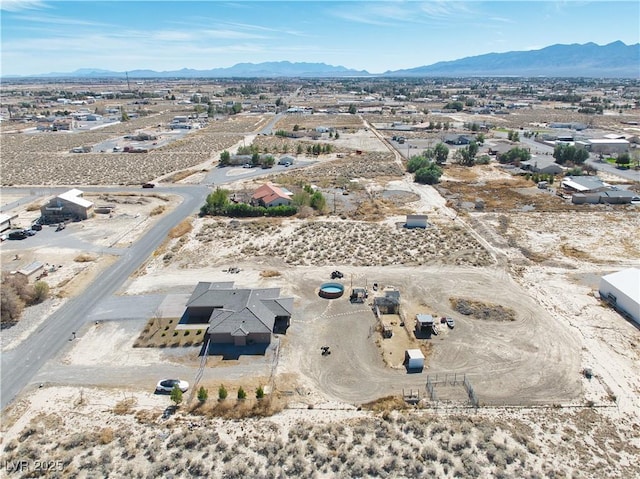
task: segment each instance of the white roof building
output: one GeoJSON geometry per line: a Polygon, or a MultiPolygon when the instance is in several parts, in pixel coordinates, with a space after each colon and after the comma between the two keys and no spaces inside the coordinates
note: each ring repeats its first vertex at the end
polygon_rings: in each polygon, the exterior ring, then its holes
{"type": "Polygon", "coordinates": [[[62,199],[69,202],[85,208],[89,208],[93,206],[92,202],[87,200],[82,197],[83,193],[80,189],[72,189],[62,194],[58,195],[58,198],[62,199]]]}
{"type": "Polygon", "coordinates": [[[629,317],[638,324],[640,324],[640,268],[630,268],[601,277],[599,292],[602,299],[607,301],[624,315],[629,317]]]}

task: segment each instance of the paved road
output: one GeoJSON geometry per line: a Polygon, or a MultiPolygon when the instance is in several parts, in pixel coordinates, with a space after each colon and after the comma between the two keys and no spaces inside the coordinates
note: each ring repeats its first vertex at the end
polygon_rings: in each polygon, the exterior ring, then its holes
{"type": "Polygon", "coordinates": [[[72,299],[55,312],[28,338],[15,348],[2,354],[0,375],[2,387],[0,401],[0,406],[3,410],[29,382],[47,360],[53,357],[67,342],[73,332],[78,330],[86,321],[94,307],[100,300],[114,294],[117,290],[136,269],[161,243],[166,237],[170,229],[187,216],[197,211],[209,190],[201,186],[172,188],[173,192],[180,194],[183,198],[182,203],[173,211],[155,225],[150,232],[122,254],[121,259],[90,284],[82,295],[72,299]]]}

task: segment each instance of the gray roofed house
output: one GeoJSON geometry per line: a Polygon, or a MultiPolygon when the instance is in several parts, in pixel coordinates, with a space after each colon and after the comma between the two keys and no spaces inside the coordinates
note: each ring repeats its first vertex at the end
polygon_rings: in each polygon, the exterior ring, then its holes
{"type": "Polygon", "coordinates": [[[535,173],[552,174],[561,174],[564,170],[560,165],[556,163],[553,157],[535,156],[529,160],[520,162],[520,166],[522,169],[529,170],[535,173]]]}
{"type": "Polygon", "coordinates": [[[204,324],[208,324],[207,334],[213,344],[232,344],[238,346],[250,344],[269,344],[271,340],[271,333],[285,332],[289,325],[293,306],[293,298],[281,298],[279,288],[244,289],[234,288],[234,282],[199,282],[187,303],[185,313],[181,321],[181,329],[201,329],[204,324]]]}

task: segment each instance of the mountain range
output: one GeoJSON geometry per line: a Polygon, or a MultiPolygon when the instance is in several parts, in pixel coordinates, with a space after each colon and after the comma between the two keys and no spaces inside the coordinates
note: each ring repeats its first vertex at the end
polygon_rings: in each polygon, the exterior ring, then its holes
{"type": "Polygon", "coordinates": [[[538,76],[559,77],[640,78],[640,44],[627,45],[619,41],[602,46],[593,43],[564,45],[558,44],[535,50],[485,54],[408,69],[389,71],[379,74],[372,74],[364,70],[357,70],[322,63],[288,62],[240,63],[228,68],[217,68],[206,70],[184,69],[172,71],[135,70],[125,72],[118,72],[101,69],[84,68],[70,73],[57,72],[28,76],[32,78],[123,78],[127,75],[131,78],[214,78],[323,77],[328,78],[351,77],[467,77],[471,76],[494,77],[500,76],[531,77],[538,76]]]}

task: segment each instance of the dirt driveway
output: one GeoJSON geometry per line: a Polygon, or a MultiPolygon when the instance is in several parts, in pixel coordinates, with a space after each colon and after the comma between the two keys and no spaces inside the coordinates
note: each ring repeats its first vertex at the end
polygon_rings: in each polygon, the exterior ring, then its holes
{"type": "Polygon", "coordinates": [[[362,278],[367,278],[369,284],[376,283],[396,286],[401,292],[404,310],[414,310],[421,307],[456,318],[456,327],[426,341],[433,341],[433,353],[423,374],[412,374],[386,367],[376,343],[379,333],[375,332],[375,317],[367,305],[350,304],[347,294],[338,300],[327,300],[317,297],[317,289],[327,274],[318,274],[319,270],[291,270],[285,278],[289,284],[299,285],[295,290],[299,303],[293,324],[287,335],[288,346],[282,350],[277,372],[298,373],[303,382],[332,398],[353,403],[365,402],[388,394],[399,394],[403,388],[419,387],[424,391],[427,374],[466,373],[471,380],[481,402],[487,404],[504,404],[550,403],[572,400],[580,394],[580,342],[570,335],[567,327],[552,317],[504,273],[487,269],[420,267],[391,267],[383,269],[361,268],[345,271],[346,278],[352,274],[363,283],[362,278]],[[451,309],[449,296],[462,296],[473,299],[486,299],[488,291],[494,303],[515,309],[516,321],[503,322],[474,319],[462,316],[451,309]],[[321,355],[320,346],[330,346],[332,353],[328,358],[321,355]]]}

